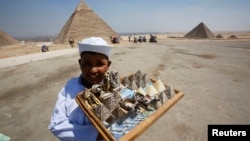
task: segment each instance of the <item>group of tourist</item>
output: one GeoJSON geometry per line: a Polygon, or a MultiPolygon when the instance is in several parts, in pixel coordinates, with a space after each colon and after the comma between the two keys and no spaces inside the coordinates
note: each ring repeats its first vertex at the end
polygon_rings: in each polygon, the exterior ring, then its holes
{"type": "Polygon", "coordinates": [[[133,42],[135,43],[140,42],[140,43],[145,42],[147,42],[146,36],[139,35],[137,38],[136,34],[132,34],[134,35],[129,35],[128,38],[130,43],[132,40],[131,39],[133,36],[133,42]]]}

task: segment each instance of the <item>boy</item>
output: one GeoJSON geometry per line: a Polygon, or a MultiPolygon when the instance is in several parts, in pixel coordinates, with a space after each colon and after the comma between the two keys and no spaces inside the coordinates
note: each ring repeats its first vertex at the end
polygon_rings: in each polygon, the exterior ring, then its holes
{"type": "Polygon", "coordinates": [[[49,127],[48,127],[55,136],[62,141],[66,141],[70,140],[77,141],[93,141],[97,140],[98,132],[89,120],[88,118],[78,105],[75,100],[76,95],[80,92],[85,90],[85,88],[91,88],[93,84],[98,84],[102,82],[104,75],[108,70],[111,63],[109,59],[110,57],[112,47],[107,44],[102,38],[98,37],[93,37],[82,40],[84,41],[78,43],[79,49],[80,59],[78,60],[80,67],[81,71],[81,75],[79,77],[71,78],[61,90],[58,95],[58,97],[51,119],[49,127]]]}

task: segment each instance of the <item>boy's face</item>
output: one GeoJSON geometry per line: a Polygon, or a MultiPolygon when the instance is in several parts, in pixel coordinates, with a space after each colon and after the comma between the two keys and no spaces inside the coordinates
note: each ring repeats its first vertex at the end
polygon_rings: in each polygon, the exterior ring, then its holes
{"type": "Polygon", "coordinates": [[[82,73],[83,77],[88,83],[93,84],[97,84],[102,81],[104,75],[108,70],[109,67],[111,63],[111,61],[109,61],[105,55],[97,53],[83,52],[81,56],[81,59],[79,59],[79,63],[82,73]]]}

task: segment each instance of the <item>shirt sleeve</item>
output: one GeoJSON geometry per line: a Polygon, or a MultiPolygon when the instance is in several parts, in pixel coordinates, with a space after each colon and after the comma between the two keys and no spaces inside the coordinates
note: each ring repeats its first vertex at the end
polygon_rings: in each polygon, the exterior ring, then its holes
{"type": "MultiPolygon", "coordinates": [[[[66,114],[66,101],[65,88],[63,88],[60,92],[52,115],[49,127],[48,127],[51,132],[58,138],[62,141],[95,141],[97,136],[98,132],[95,127],[91,124],[87,124],[83,125],[74,123],[70,121],[68,116],[66,114]]],[[[87,117],[82,117],[82,120],[85,120],[83,119],[87,117]]]]}

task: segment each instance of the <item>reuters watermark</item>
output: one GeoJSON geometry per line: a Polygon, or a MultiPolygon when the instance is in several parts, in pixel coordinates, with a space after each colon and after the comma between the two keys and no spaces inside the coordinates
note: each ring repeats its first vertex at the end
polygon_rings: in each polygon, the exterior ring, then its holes
{"type": "Polygon", "coordinates": [[[214,141],[226,139],[233,139],[239,141],[250,141],[250,125],[208,125],[208,141],[214,141]]]}

